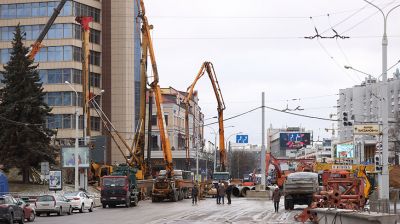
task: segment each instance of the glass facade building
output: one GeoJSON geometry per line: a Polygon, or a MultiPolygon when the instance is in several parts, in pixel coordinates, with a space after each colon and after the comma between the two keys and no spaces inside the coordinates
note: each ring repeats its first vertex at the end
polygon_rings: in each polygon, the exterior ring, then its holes
{"type": "MultiPolygon", "coordinates": [[[[53,116],[47,118],[46,125],[49,129],[57,130],[57,138],[61,144],[70,143],[70,139],[75,138],[75,109],[77,106],[79,113],[79,122],[80,136],[83,136],[82,93],[82,30],[80,25],[75,22],[76,16],[93,16],[93,21],[90,25],[90,92],[97,94],[102,90],[102,73],[101,64],[102,58],[101,37],[102,33],[101,18],[101,2],[97,0],[86,0],[82,1],[67,1],[54,23],[43,40],[43,46],[33,60],[38,64],[38,71],[45,93],[43,100],[51,107],[53,116]],[[68,81],[77,92],[77,94],[64,82],[68,81]]],[[[3,70],[3,65],[9,61],[11,50],[11,42],[14,36],[15,28],[19,23],[24,34],[24,44],[29,47],[37,38],[60,1],[39,1],[23,0],[16,3],[10,3],[10,1],[0,2],[0,70],[3,70]]],[[[91,110],[91,127],[92,135],[101,135],[101,122],[95,111],[91,110]]],[[[101,102],[100,97],[96,97],[97,102],[101,102]]]]}
{"type": "MultiPolygon", "coordinates": [[[[139,10],[138,1],[134,0],[68,0],[44,39],[42,43],[44,45],[35,57],[41,82],[46,93],[44,99],[52,108],[53,116],[48,118],[46,123],[47,127],[58,131],[56,138],[62,144],[73,144],[75,136],[75,110],[77,106],[79,117],[79,135],[83,137],[82,96],[82,37],[81,26],[74,20],[78,16],[92,16],[94,21],[90,23],[90,92],[94,95],[98,94],[104,89],[102,96],[94,98],[102,105],[103,110],[123,137],[131,144],[131,137],[134,132],[139,113],[140,87],[140,21],[137,17],[139,10]],[[77,94],[64,82],[68,81],[77,92],[77,94]]],[[[16,25],[20,24],[21,28],[24,33],[24,44],[29,47],[37,38],[60,1],[54,0],[0,0],[0,70],[4,69],[3,65],[9,61],[11,45],[16,25]]],[[[123,157],[115,144],[108,137],[106,158],[108,163],[124,162],[123,157]]],[[[91,135],[109,135],[101,127],[101,120],[97,117],[97,113],[91,108],[91,135]]],[[[0,74],[0,80],[4,78],[0,74]]]]}

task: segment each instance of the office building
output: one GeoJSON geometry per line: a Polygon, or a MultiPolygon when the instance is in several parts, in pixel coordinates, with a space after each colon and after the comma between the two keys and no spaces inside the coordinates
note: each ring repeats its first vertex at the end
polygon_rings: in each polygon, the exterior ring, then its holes
{"type": "MultiPolygon", "coordinates": [[[[52,112],[54,116],[48,118],[46,123],[47,127],[57,131],[56,139],[62,145],[73,145],[75,134],[75,106],[79,108],[80,130],[79,135],[83,137],[82,94],[82,41],[81,26],[74,20],[78,16],[92,16],[94,21],[90,23],[90,93],[99,94],[102,89],[106,90],[102,96],[95,99],[102,103],[103,109],[115,126],[127,140],[133,135],[138,108],[135,109],[135,101],[139,99],[137,84],[140,70],[140,20],[137,19],[138,9],[137,1],[131,0],[77,0],[73,1],[67,1],[42,43],[45,45],[35,57],[35,62],[39,63],[38,71],[46,94],[44,100],[53,108],[52,112]],[[69,81],[78,94],[77,98],[75,93],[64,81],[69,81]]],[[[0,5],[0,70],[9,59],[12,38],[16,25],[20,24],[25,34],[25,46],[31,45],[36,39],[56,7],[60,1],[40,0],[1,0],[0,5]]],[[[93,107],[90,112],[91,116],[91,136],[108,135],[102,128],[101,121],[93,107]]],[[[118,162],[124,162],[121,154],[109,137],[108,140],[106,158],[107,163],[118,162]]]]}
{"type": "MultiPolygon", "coordinates": [[[[376,145],[381,141],[379,135],[374,136],[372,135],[353,135],[353,125],[372,124],[381,126],[381,116],[380,103],[382,94],[381,89],[382,83],[373,78],[366,78],[361,84],[350,88],[342,89],[339,92],[339,98],[337,101],[337,114],[340,121],[338,123],[338,144],[343,143],[354,144],[354,156],[353,158],[355,162],[373,162],[376,151],[376,145]],[[342,121],[345,112],[349,120],[352,124],[352,126],[345,126],[342,121]]],[[[400,72],[397,70],[393,77],[388,79],[389,103],[388,113],[389,125],[389,163],[395,163],[398,159],[398,155],[396,154],[400,149],[399,139],[400,139],[399,127],[400,103],[400,72]]]]}

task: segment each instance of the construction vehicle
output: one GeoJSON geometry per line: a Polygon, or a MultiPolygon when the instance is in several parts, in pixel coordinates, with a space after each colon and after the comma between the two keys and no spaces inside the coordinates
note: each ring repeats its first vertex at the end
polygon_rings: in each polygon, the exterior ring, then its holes
{"type": "Polygon", "coordinates": [[[368,191],[369,184],[365,174],[365,169],[363,169],[364,174],[359,173],[359,177],[346,170],[327,170],[323,171],[323,184],[322,188],[318,193],[313,195],[313,202],[299,214],[294,217],[296,221],[303,222],[303,223],[309,220],[313,222],[317,222],[317,217],[315,213],[310,211],[310,209],[319,208],[349,209],[353,211],[359,210],[363,210],[367,200],[365,196],[368,191]]]}
{"type": "Polygon", "coordinates": [[[127,207],[136,206],[138,205],[139,195],[138,185],[136,179],[136,175],[137,169],[130,166],[126,164],[118,165],[110,176],[105,176],[102,178],[101,191],[101,201],[103,208],[109,207],[114,207],[117,205],[123,204],[127,207]]]}
{"type": "Polygon", "coordinates": [[[302,205],[306,205],[310,206],[312,202],[313,196],[314,193],[318,192],[319,187],[318,180],[318,174],[310,172],[296,172],[288,175],[283,185],[284,203],[285,210],[293,210],[295,204],[302,205]]]}
{"type": "Polygon", "coordinates": [[[90,165],[90,169],[92,174],[92,178],[91,178],[93,182],[96,182],[100,184],[100,179],[104,176],[106,176],[111,175],[111,174],[113,170],[113,166],[107,165],[105,165],[97,163],[92,162],[90,165]]]}
{"type": "Polygon", "coordinates": [[[224,133],[223,112],[226,107],[223,99],[221,91],[213,65],[211,62],[206,61],[202,65],[195,79],[191,85],[187,89],[187,95],[184,100],[186,106],[185,115],[185,136],[186,158],[187,168],[191,167],[190,166],[189,147],[189,122],[190,100],[192,99],[194,88],[198,80],[203,76],[206,71],[211,82],[217,101],[218,106],[217,109],[218,113],[219,133],[219,138],[220,160],[220,171],[225,173],[226,169],[226,157],[225,146],[224,133]]]}
{"type": "Polygon", "coordinates": [[[217,195],[218,184],[223,183],[224,183],[225,186],[228,186],[230,182],[230,179],[231,177],[229,172],[214,172],[212,176],[212,185],[209,189],[208,191],[208,195],[214,197],[217,195]]]}
{"type": "Polygon", "coordinates": [[[193,187],[193,181],[191,177],[191,172],[187,171],[178,170],[174,170],[174,177],[168,178],[166,170],[161,170],[159,174],[154,183],[152,193],[152,202],[159,202],[165,199],[169,199],[171,201],[175,202],[181,200],[185,198],[189,198],[191,188],[193,187]]]}
{"type": "MultiPolygon", "coordinates": [[[[142,22],[142,60],[147,61],[147,54],[149,54],[152,66],[153,80],[148,82],[155,98],[155,103],[157,110],[157,123],[160,133],[162,150],[163,152],[165,164],[165,171],[154,180],[152,191],[152,201],[154,202],[161,201],[165,199],[168,199],[172,201],[182,200],[185,195],[185,189],[191,189],[193,185],[192,181],[183,178],[183,176],[178,172],[175,174],[174,172],[170,142],[168,137],[162,104],[162,100],[161,89],[159,85],[159,78],[151,35],[150,31],[152,27],[149,25],[148,20],[145,14],[145,8],[143,0],[141,0],[140,3],[141,9],[138,16],[142,22]]],[[[148,102],[150,106],[153,102],[148,102]]]]}
{"type": "Polygon", "coordinates": [[[56,19],[60,13],[62,9],[67,1],[68,0],[61,0],[58,5],[54,10],[53,14],[52,15],[47,22],[38,37],[35,41],[31,46],[27,55],[27,56],[30,60],[34,60],[34,59],[36,55],[40,50],[43,47],[42,42],[53,24],[56,19]]]}
{"type": "Polygon", "coordinates": [[[266,155],[266,176],[270,175],[269,174],[269,166],[271,162],[275,169],[275,182],[279,188],[282,188],[285,180],[286,179],[286,175],[281,169],[279,160],[274,157],[270,152],[267,152],[266,155]]]}

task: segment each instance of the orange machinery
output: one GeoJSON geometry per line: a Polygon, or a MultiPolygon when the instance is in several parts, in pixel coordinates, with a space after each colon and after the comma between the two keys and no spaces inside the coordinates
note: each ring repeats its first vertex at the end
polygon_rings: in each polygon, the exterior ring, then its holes
{"type": "Polygon", "coordinates": [[[189,120],[190,100],[192,99],[194,88],[198,80],[203,76],[205,72],[207,72],[213,88],[217,101],[218,106],[217,109],[218,113],[219,133],[220,162],[221,172],[225,172],[226,168],[226,153],[225,148],[223,116],[223,111],[226,107],[224,102],[219,84],[216,75],[213,64],[206,61],[202,65],[195,79],[192,84],[188,87],[187,91],[187,95],[184,101],[186,106],[185,115],[185,127],[186,159],[187,167],[190,168],[189,141],[189,120]]]}

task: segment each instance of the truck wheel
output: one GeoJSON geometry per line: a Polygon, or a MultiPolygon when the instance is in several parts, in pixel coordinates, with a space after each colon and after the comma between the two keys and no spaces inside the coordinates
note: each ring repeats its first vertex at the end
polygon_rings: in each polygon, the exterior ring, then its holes
{"type": "Polygon", "coordinates": [[[136,207],[138,204],[138,197],[135,197],[134,201],[131,205],[134,207],[136,207]]]}
{"type": "Polygon", "coordinates": [[[171,196],[171,201],[174,202],[178,201],[178,193],[174,190],[172,195],[171,196]]]}
{"type": "Polygon", "coordinates": [[[154,195],[152,198],[152,202],[158,202],[158,197],[157,199],[154,195]]]}
{"type": "Polygon", "coordinates": [[[131,201],[130,200],[132,199],[128,198],[127,199],[125,205],[126,208],[129,208],[131,205],[131,201]]]}
{"type": "Polygon", "coordinates": [[[293,200],[289,200],[289,208],[290,210],[294,210],[294,204],[293,200]]]}
{"type": "Polygon", "coordinates": [[[285,210],[289,210],[288,200],[286,198],[284,201],[284,206],[285,210]]]}
{"type": "Polygon", "coordinates": [[[184,196],[183,190],[180,190],[179,193],[179,199],[177,200],[183,200],[184,196]]]}
{"type": "Polygon", "coordinates": [[[102,204],[102,207],[105,209],[107,206],[107,204],[102,204]]]}

